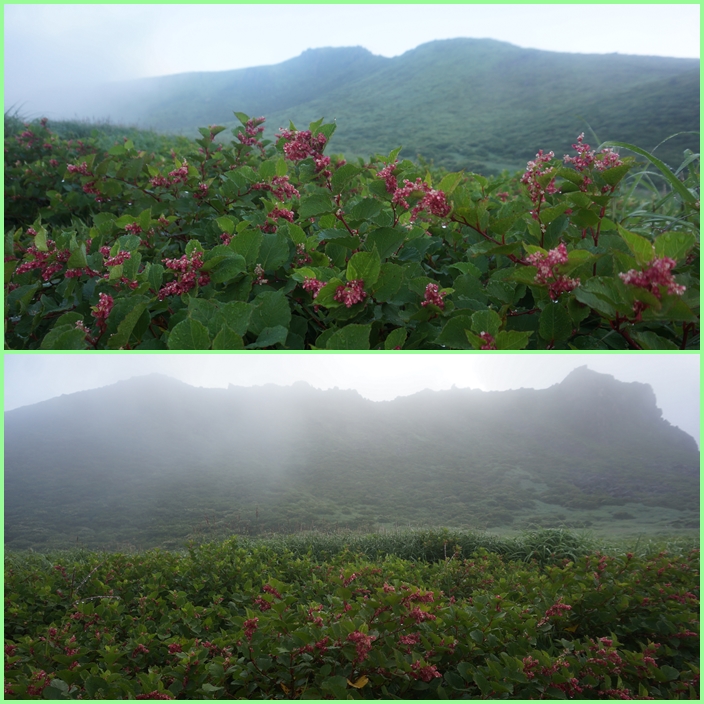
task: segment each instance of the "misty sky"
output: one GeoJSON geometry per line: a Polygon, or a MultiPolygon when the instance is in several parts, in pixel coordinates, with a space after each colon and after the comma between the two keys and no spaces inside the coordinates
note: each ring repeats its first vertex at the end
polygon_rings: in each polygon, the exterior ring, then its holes
{"type": "Polygon", "coordinates": [[[297,56],[309,48],[362,45],[376,55],[397,56],[427,41],[459,37],[492,38],[523,47],[574,53],[613,53],[698,58],[700,47],[700,5],[606,5],[475,5],[465,4],[443,5],[297,5],[293,4],[257,5],[176,5],[9,4],[4,6],[5,110],[18,110],[22,116],[72,117],[71,98],[86,87],[110,81],[195,71],[215,71],[278,63],[297,56]]]}
{"type": "Polygon", "coordinates": [[[486,391],[522,388],[545,388],[561,381],[572,369],[585,364],[595,371],[611,374],[623,382],[638,381],[651,384],[665,418],[699,440],[699,354],[541,354],[531,353],[482,355],[474,353],[410,354],[403,353],[379,354],[308,353],[182,354],[20,354],[6,353],[4,357],[5,411],[60,395],[103,386],[135,376],[156,372],[171,376],[194,386],[215,387],[262,385],[268,383],[287,385],[302,380],[319,389],[333,388],[357,389],[361,395],[374,401],[387,400],[426,389],[475,388],[486,391]]]}

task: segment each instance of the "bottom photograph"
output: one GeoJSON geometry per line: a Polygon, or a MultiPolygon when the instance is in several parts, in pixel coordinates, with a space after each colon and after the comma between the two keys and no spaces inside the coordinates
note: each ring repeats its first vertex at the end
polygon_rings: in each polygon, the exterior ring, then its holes
{"type": "Polygon", "coordinates": [[[463,353],[266,353],[4,354],[4,573],[5,699],[315,699],[699,699],[700,367],[699,354],[463,353]]]}

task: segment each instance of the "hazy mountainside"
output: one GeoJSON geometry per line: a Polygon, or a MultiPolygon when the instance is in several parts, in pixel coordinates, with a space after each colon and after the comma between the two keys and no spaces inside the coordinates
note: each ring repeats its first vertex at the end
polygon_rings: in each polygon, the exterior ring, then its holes
{"type": "Polygon", "coordinates": [[[373,403],[353,391],[319,391],[302,382],[289,387],[199,389],[160,375],[136,378],[104,388],[60,397],[5,413],[5,540],[10,547],[40,546],[77,540],[92,547],[125,541],[151,545],[182,539],[200,524],[230,532],[293,531],[304,525],[365,527],[397,521],[414,524],[483,527],[528,520],[538,503],[555,505],[556,510],[632,504],[698,510],[699,453],[694,439],[662,418],[649,385],[620,382],[582,367],[550,389],[485,392],[474,390],[426,391],[389,402],[373,403]]]}
{"type": "MultiPolygon", "coordinates": [[[[300,128],[321,117],[338,122],[338,130],[329,148],[350,157],[389,152],[402,144],[402,155],[413,159],[419,154],[445,168],[481,171],[523,168],[539,149],[554,150],[557,155],[568,153],[578,134],[586,131],[589,143],[595,142],[590,126],[601,140],[621,140],[649,149],[678,132],[699,130],[699,60],[619,55],[584,55],[524,49],[496,40],[467,38],[429,42],[392,59],[375,56],[362,47],[314,49],[278,65],[228,71],[193,73],[112,84],[93,94],[81,108],[85,115],[133,123],[159,130],[190,131],[209,124],[234,124],[233,110],[267,117],[268,137],[291,120],[300,128]]],[[[669,141],[657,150],[659,156],[674,167],[680,164],[685,147],[698,151],[698,135],[684,135],[669,141]]]]}

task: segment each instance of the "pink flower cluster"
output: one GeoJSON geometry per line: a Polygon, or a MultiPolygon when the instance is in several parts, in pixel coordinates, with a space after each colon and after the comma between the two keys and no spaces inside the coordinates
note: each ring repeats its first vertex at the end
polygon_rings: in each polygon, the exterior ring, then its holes
{"type": "Polygon", "coordinates": [[[408,635],[399,636],[399,643],[406,645],[417,645],[420,641],[420,633],[416,632],[408,635]]]}
{"type": "Polygon", "coordinates": [[[102,246],[99,251],[105,257],[104,266],[116,266],[121,264],[125,261],[131,259],[131,253],[128,251],[120,251],[113,257],[110,256],[110,248],[106,246],[102,246]]]}
{"type": "MultiPolygon", "coordinates": [[[[21,263],[15,271],[15,274],[21,274],[34,269],[40,269],[43,281],[49,281],[52,276],[63,269],[63,265],[70,257],[70,253],[68,249],[57,250],[53,240],[48,239],[46,240],[48,251],[46,252],[40,251],[37,247],[33,245],[27,248],[27,254],[34,256],[33,260],[21,263]]],[[[37,234],[30,227],[31,233],[37,234]]]]}
{"type": "Polygon", "coordinates": [[[91,173],[88,169],[87,162],[83,162],[79,165],[67,164],[67,170],[71,173],[77,173],[83,175],[91,175],[91,173]]]}
{"type": "Polygon", "coordinates": [[[681,296],[685,292],[686,287],[675,282],[671,272],[676,265],[676,261],[668,257],[654,258],[643,271],[630,270],[624,273],[620,273],[619,277],[627,284],[644,288],[648,290],[659,299],[661,296],[660,286],[664,286],[669,294],[681,296]]]}
{"type": "Polygon", "coordinates": [[[244,620],[243,626],[245,634],[245,638],[249,641],[258,627],[258,623],[259,619],[255,617],[255,618],[244,620]]]}
{"type": "Polygon", "coordinates": [[[577,151],[577,157],[572,157],[566,154],[563,160],[565,164],[573,164],[577,171],[583,171],[594,165],[600,172],[624,164],[620,159],[619,154],[608,148],[602,149],[597,156],[593,150],[590,150],[590,146],[583,143],[584,133],[581,133],[577,139],[577,143],[571,146],[577,151]]]}
{"type": "Polygon", "coordinates": [[[271,192],[277,200],[284,201],[284,200],[300,196],[299,192],[289,181],[289,177],[285,175],[283,176],[276,176],[272,178],[271,184],[264,182],[257,183],[252,185],[252,190],[266,190],[271,192]]]}
{"type": "Polygon", "coordinates": [[[197,250],[192,253],[190,258],[184,254],[180,259],[163,259],[162,261],[166,267],[178,272],[177,280],[172,282],[161,288],[158,294],[159,300],[164,300],[167,296],[183,294],[194,288],[196,285],[203,286],[210,282],[210,276],[206,273],[200,274],[200,270],[203,265],[203,253],[197,250]]]}
{"type": "Polygon", "coordinates": [[[367,294],[364,290],[364,283],[362,279],[349,281],[346,285],[338,286],[336,292],[333,296],[334,300],[344,303],[347,308],[349,308],[353,305],[362,301],[366,298],[367,294]]]}
{"type": "Polygon", "coordinates": [[[546,186],[541,185],[540,181],[540,177],[553,172],[555,168],[551,167],[545,168],[545,164],[554,159],[554,152],[543,154],[543,150],[539,150],[534,160],[528,161],[526,170],[520,181],[527,187],[530,199],[536,206],[545,201],[545,195],[557,192],[557,189],[553,177],[546,186]]]}
{"type": "Polygon", "coordinates": [[[565,243],[560,243],[560,245],[544,254],[540,252],[536,252],[526,257],[526,261],[538,269],[534,281],[540,284],[548,284],[550,298],[555,301],[561,293],[568,292],[580,285],[580,278],[574,279],[555,273],[554,268],[561,264],[566,264],[568,261],[568,255],[565,243]]]}
{"type": "Polygon", "coordinates": [[[399,189],[396,177],[392,174],[398,162],[394,162],[376,173],[377,177],[385,179],[387,191],[393,194],[391,203],[400,205],[407,210],[410,206],[406,199],[415,193],[423,193],[422,198],[411,211],[411,221],[415,220],[423,210],[439,217],[445,217],[451,212],[451,207],[447,200],[446,194],[442,191],[433,189],[418,177],[414,183],[404,178],[404,186],[399,189]]]}
{"type": "Polygon", "coordinates": [[[312,157],[315,163],[317,173],[321,171],[330,164],[330,157],[323,156],[322,152],[327,142],[327,138],[321,132],[314,137],[310,130],[300,131],[281,128],[277,137],[286,140],[283,146],[284,153],[287,158],[292,161],[300,161],[308,157],[312,157]]]}
{"type": "Polygon", "coordinates": [[[324,287],[326,282],[320,281],[315,278],[310,277],[306,277],[302,285],[303,289],[311,293],[314,300],[316,298],[320,290],[324,287]]]}
{"type": "Polygon", "coordinates": [[[483,331],[479,333],[479,337],[483,340],[484,344],[479,348],[482,350],[495,350],[496,348],[495,338],[488,332],[483,331]]]}
{"type": "Polygon", "coordinates": [[[261,148],[263,147],[262,143],[257,138],[258,135],[264,132],[264,127],[262,126],[265,121],[265,117],[260,117],[258,118],[252,118],[247,121],[244,133],[238,133],[237,138],[242,144],[251,146],[255,145],[261,148]]]}
{"type": "Polygon", "coordinates": [[[442,674],[437,669],[436,665],[429,665],[423,666],[421,661],[416,661],[411,665],[412,671],[410,676],[417,680],[419,679],[425,682],[431,682],[433,678],[441,678],[442,674]]]}
{"type": "Polygon", "coordinates": [[[372,642],[376,640],[376,636],[372,636],[364,634],[358,631],[354,631],[353,633],[349,634],[347,640],[356,644],[357,661],[361,662],[366,658],[372,646],[372,642]]]}
{"type": "Polygon", "coordinates": [[[93,317],[96,318],[96,322],[101,333],[105,331],[106,327],[106,321],[114,305],[114,300],[110,295],[103,293],[99,293],[99,303],[91,308],[93,317]]]}
{"type": "Polygon", "coordinates": [[[186,160],[184,160],[179,168],[169,172],[168,177],[158,176],[151,178],[150,182],[153,187],[169,187],[178,183],[186,183],[188,176],[188,165],[186,160]]]}
{"type": "Polygon", "coordinates": [[[550,617],[555,616],[561,616],[563,611],[570,611],[572,608],[572,606],[562,603],[562,597],[560,597],[555,604],[554,604],[546,610],[544,618],[540,620],[537,624],[537,626],[541,626],[548,622],[550,617]]]}
{"type": "Polygon", "coordinates": [[[421,306],[425,307],[432,304],[443,310],[444,308],[444,302],[443,298],[448,294],[445,292],[439,292],[439,285],[434,283],[430,283],[426,286],[425,293],[425,300],[421,302],[421,306]]]}

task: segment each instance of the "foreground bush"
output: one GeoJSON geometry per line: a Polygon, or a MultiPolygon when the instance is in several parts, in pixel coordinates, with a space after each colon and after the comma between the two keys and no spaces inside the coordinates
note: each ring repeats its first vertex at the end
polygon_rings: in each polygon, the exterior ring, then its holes
{"type": "Polygon", "coordinates": [[[17,349],[680,349],[699,347],[699,224],[698,157],[690,154],[676,175],[654,157],[631,145],[620,145],[654,163],[654,173],[605,146],[598,153],[578,137],[574,154],[560,159],[540,151],[521,178],[458,173],[439,175],[391,155],[353,163],[323,154],[335,126],[316,121],[308,130],[281,129],[273,142],[262,139],[263,120],[236,113],[243,123],[228,146],[214,141],[224,127],[204,128],[192,151],[138,151],[130,139],[105,151],[92,139],[67,141],[52,134],[45,121],[25,126],[5,141],[5,282],[6,348],[17,349]]]}
{"type": "Polygon", "coordinates": [[[392,555],[372,560],[345,551],[322,561],[274,548],[274,542],[243,546],[235,538],[218,545],[204,545],[179,555],[155,551],[130,555],[85,553],[44,556],[7,554],[5,576],[5,697],[9,699],[235,699],[426,699],[430,698],[473,699],[699,699],[698,552],[607,555],[595,552],[574,559],[513,561],[483,548],[464,558],[459,550],[435,562],[412,562],[392,555]]]}

